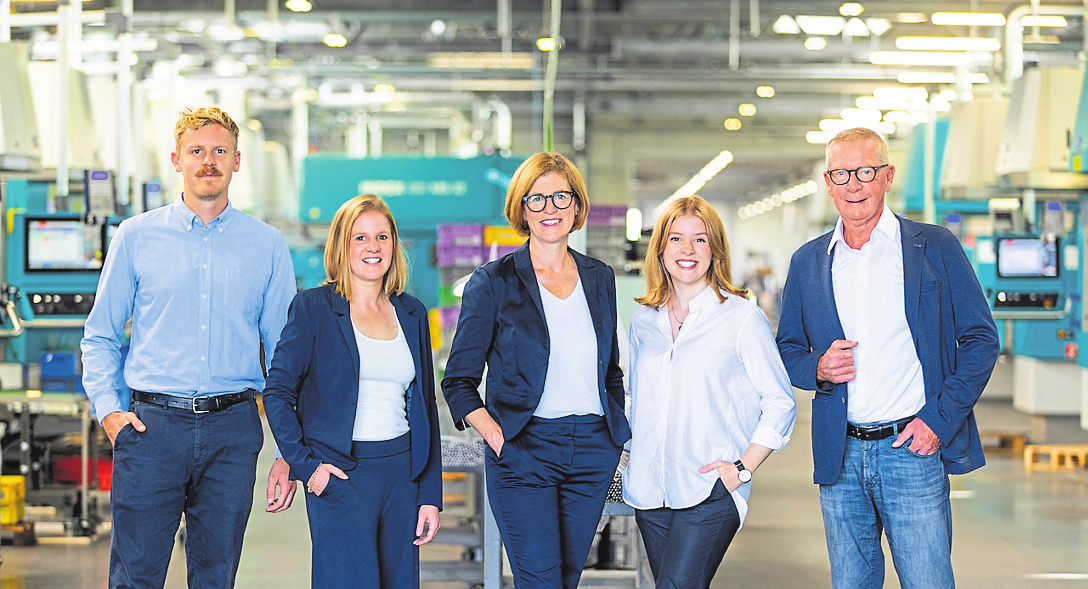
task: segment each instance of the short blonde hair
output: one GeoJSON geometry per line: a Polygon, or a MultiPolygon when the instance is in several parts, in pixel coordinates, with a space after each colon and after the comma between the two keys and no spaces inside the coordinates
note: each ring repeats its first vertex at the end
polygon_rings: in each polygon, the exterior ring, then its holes
{"type": "Polygon", "coordinates": [[[227,113],[217,107],[204,107],[196,109],[188,108],[181,111],[175,127],[175,147],[180,150],[180,143],[182,135],[189,130],[196,130],[211,124],[217,124],[225,128],[230,134],[233,140],[235,151],[238,148],[239,127],[227,113]]]}
{"type": "Polygon", "coordinates": [[[647,291],[635,301],[657,309],[669,302],[673,294],[672,278],[665,269],[663,255],[671,228],[676,219],[685,215],[693,215],[704,222],[711,251],[711,263],[706,276],[709,283],[714,289],[719,301],[726,300],[722,292],[743,297],[749,296],[747,290],[735,287],[731,281],[730,249],[722,221],[714,208],[704,199],[696,195],[673,200],[658,219],[653,230],[645,258],[644,269],[647,282],[647,291]]]}
{"type": "Polygon", "coordinates": [[[873,141],[877,143],[878,152],[877,155],[880,165],[889,164],[889,155],[888,146],[882,135],[870,129],[863,127],[856,127],[842,131],[829,140],[825,148],[825,169],[828,165],[830,160],[831,149],[834,145],[841,144],[848,144],[863,143],[869,141],[873,141]]]}
{"type": "Polygon", "coordinates": [[[383,278],[383,293],[390,297],[402,292],[407,282],[408,276],[407,264],[401,245],[396,223],[386,203],[379,197],[373,194],[365,194],[353,198],[342,204],[335,215],[329,230],[324,253],[324,261],[327,278],[323,284],[335,284],[338,293],[350,300],[351,296],[349,246],[352,228],[355,222],[362,214],[373,211],[384,215],[390,224],[392,241],[392,258],[390,266],[383,278]]]}
{"type": "Polygon", "coordinates": [[[542,152],[532,155],[520,165],[514,174],[508,188],[505,204],[505,216],[514,230],[523,237],[529,236],[529,227],[525,220],[522,198],[528,194],[533,184],[543,175],[554,172],[563,176],[575,194],[574,202],[579,205],[571,231],[581,229],[588,215],[589,203],[583,178],[572,162],[563,155],[553,152],[542,152]]]}

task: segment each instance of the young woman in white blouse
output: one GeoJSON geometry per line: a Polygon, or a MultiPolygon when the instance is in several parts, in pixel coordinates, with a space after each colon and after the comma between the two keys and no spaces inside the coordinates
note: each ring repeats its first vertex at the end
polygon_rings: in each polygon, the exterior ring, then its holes
{"type": "Polygon", "coordinates": [[[624,500],[633,506],[657,588],[707,589],[746,513],[753,474],[767,457],[788,443],[796,415],[794,396],[764,312],[731,283],[728,243],[721,220],[706,200],[696,196],[675,200],[656,222],[645,261],[647,292],[636,300],[643,305],[633,315],[630,336],[631,447],[629,463],[623,477],[624,500]]]}

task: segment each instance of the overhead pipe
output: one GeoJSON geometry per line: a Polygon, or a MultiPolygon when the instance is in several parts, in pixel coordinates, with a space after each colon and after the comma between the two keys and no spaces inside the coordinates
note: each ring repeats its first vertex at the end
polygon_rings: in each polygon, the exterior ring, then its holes
{"type": "Polygon", "coordinates": [[[497,26],[497,32],[501,41],[501,50],[504,65],[508,65],[512,54],[511,23],[511,0],[497,0],[496,14],[497,26]]]}
{"type": "Polygon", "coordinates": [[[135,113],[132,108],[132,97],[133,81],[131,60],[134,53],[132,47],[132,26],[133,0],[121,0],[121,28],[119,39],[119,48],[116,56],[117,64],[117,121],[118,125],[116,190],[120,202],[130,204],[133,192],[130,187],[130,162],[132,141],[132,121],[135,113]]]}
{"type": "MultiPolygon", "coordinates": [[[[1085,2],[1085,6],[1080,8],[1069,6],[1039,6],[1036,0],[1032,4],[1018,6],[1012,10],[1006,20],[1005,41],[1005,82],[1010,83],[1023,75],[1024,58],[1023,53],[1023,27],[1020,21],[1022,17],[1033,14],[1072,16],[1081,17],[1088,25],[1088,1],[1085,2]]],[[[1088,33],[1084,33],[1082,24],[1083,45],[1088,53],[1088,33]]]]}
{"type": "Polygon", "coordinates": [[[561,0],[550,0],[551,5],[549,33],[555,42],[553,49],[548,52],[543,97],[543,151],[552,151],[554,143],[554,118],[553,107],[558,65],[558,54],[561,48],[560,38],[560,26],[562,6],[561,0]]]}
{"type": "Polygon", "coordinates": [[[57,10],[57,26],[58,48],[56,67],[56,92],[54,97],[55,119],[55,133],[57,156],[56,181],[56,194],[60,197],[67,197],[69,193],[69,156],[68,141],[70,86],[70,40],[72,28],[70,16],[71,6],[66,4],[59,4],[57,10]]]}

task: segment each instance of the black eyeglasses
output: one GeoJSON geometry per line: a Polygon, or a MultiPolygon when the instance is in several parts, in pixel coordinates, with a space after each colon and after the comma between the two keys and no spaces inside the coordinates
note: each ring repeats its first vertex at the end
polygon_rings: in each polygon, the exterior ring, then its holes
{"type": "Polygon", "coordinates": [[[562,210],[570,207],[576,195],[573,191],[558,191],[550,195],[541,194],[537,193],[524,196],[522,200],[530,211],[535,212],[542,212],[546,207],[547,199],[551,200],[556,209],[562,210]]]}
{"type": "Polygon", "coordinates": [[[872,182],[875,178],[878,171],[888,166],[888,163],[877,167],[868,166],[860,167],[852,170],[840,169],[830,170],[826,172],[832,183],[836,185],[846,185],[850,180],[851,173],[853,173],[860,182],[865,183],[872,182]]]}

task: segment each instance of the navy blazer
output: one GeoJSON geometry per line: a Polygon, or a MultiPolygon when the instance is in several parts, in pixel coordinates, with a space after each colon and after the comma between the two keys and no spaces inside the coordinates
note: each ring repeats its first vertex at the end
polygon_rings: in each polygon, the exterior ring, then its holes
{"type": "MultiPolygon", "coordinates": [[[[516,251],[475,270],[465,288],[458,322],[442,385],[443,393],[458,429],[464,429],[466,414],[485,406],[478,389],[487,362],[486,408],[502,428],[505,439],[510,440],[522,430],[538,406],[543,391],[550,353],[550,340],[538,284],[527,243],[516,251]]],[[[619,362],[615,276],[610,266],[568,248],[577,266],[596,334],[598,355],[598,386],[601,402],[612,440],[617,446],[625,443],[632,435],[624,411],[623,375],[619,362]]]]}
{"type": "MultiPolygon", "coordinates": [[[[948,474],[964,474],[982,466],[985,460],[972,410],[990,377],[1000,349],[994,320],[973,269],[956,237],[947,229],[899,217],[903,255],[905,315],[923,371],[925,406],[916,414],[940,437],[942,458],[948,474]]],[[[837,480],[844,456],[847,418],[847,387],[845,383],[821,390],[816,383],[817,362],[834,340],[846,339],[838,316],[832,284],[832,256],[827,253],[832,231],[803,245],[792,257],[788,276],[783,292],[777,344],[794,387],[815,391],[812,415],[812,437],[815,484],[832,484],[837,480]]]]}
{"type": "MultiPolygon", "coordinates": [[[[270,367],[263,398],[264,408],[279,449],[297,479],[307,481],[322,461],[344,469],[352,469],[357,461],[351,457],[352,435],[358,402],[360,359],[349,311],[349,302],[329,284],[298,293],[293,301],[270,367]]],[[[414,359],[416,376],[407,392],[407,412],[410,429],[412,477],[420,485],[416,504],[442,507],[441,452],[427,309],[418,299],[406,294],[389,297],[414,359]]]]}

